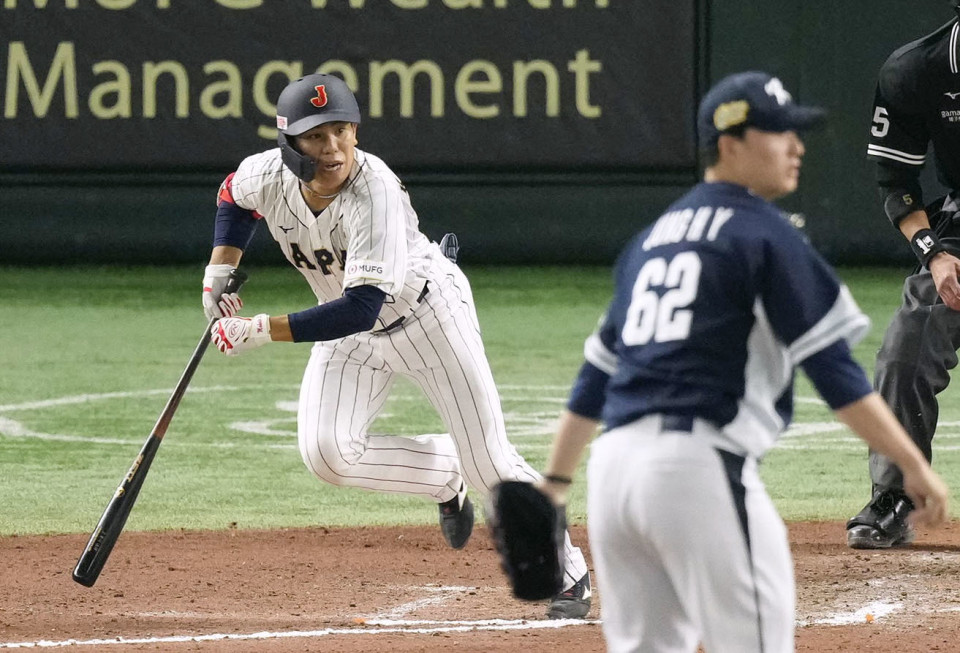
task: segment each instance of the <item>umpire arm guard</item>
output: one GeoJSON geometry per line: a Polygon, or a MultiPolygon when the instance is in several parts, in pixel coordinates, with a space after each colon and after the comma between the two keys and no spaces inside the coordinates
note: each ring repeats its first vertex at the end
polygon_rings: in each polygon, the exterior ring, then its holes
{"type": "Polygon", "coordinates": [[[489,496],[488,521],[492,539],[500,558],[500,565],[510,582],[514,597],[532,601],[552,598],[562,590],[564,534],[566,529],[564,509],[555,505],[544,493],[528,482],[507,481],[494,486],[489,496]]]}

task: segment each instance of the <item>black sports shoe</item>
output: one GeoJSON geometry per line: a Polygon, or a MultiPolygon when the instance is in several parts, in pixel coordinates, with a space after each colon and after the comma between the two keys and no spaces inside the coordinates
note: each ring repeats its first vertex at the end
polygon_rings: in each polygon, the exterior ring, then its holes
{"type": "Polygon", "coordinates": [[[547,616],[552,619],[582,619],[586,617],[590,608],[592,595],[589,574],[588,572],[578,581],[552,599],[547,612],[547,616]]]}
{"type": "Polygon", "coordinates": [[[439,504],[439,521],[442,533],[449,546],[454,549],[461,549],[466,545],[472,533],[474,522],[474,511],[472,503],[467,496],[467,489],[464,483],[458,495],[449,501],[439,504]]]}
{"type": "Polygon", "coordinates": [[[883,549],[911,544],[915,537],[915,532],[907,521],[907,516],[914,506],[911,500],[900,490],[889,489],[876,494],[873,498],[858,514],[847,522],[847,542],[849,547],[856,549],[883,549]]]}

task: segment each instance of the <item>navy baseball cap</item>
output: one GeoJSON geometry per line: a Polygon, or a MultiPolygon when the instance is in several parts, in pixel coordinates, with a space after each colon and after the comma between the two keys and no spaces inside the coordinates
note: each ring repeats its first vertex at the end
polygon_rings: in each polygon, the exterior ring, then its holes
{"type": "Polygon", "coordinates": [[[750,127],[769,132],[801,131],[815,126],[825,118],[826,111],[819,107],[796,105],[778,78],[759,71],[749,71],[731,75],[722,79],[708,91],[700,103],[697,120],[699,143],[703,146],[715,144],[721,134],[735,128],[750,127]]]}

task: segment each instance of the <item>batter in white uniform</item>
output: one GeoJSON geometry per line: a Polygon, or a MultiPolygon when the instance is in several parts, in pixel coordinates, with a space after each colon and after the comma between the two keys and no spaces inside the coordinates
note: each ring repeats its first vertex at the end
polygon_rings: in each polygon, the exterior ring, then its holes
{"type": "MultiPolygon", "coordinates": [[[[344,82],[335,76],[313,74],[290,83],[281,94],[276,108],[280,147],[247,157],[220,188],[213,252],[204,277],[203,304],[208,317],[220,317],[213,330],[213,341],[220,351],[232,356],[272,341],[315,342],[301,385],[298,415],[299,446],[304,463],[318,478],[336,485],[420,496],[439,504],[441,528],[450,547],[463,548],[473,530],[473,507],[467,495],[468,486],[484,494],[500,480],[538,480],[541,476],[526,463],[507,439],[499,397],[485,354],[470,286],[460,269],[418,230],[418,217],[401,182],[380,158],[356,148],[360,114],[356,99],[344,82]],[[318,305],[288,315],[236,317],[242,303],[236,294],[223,294],[229,272],[237,266],[258,222],[264,221],[291,264],[304,276],[318,299],[318,305]],[[369,434],[369,427],[382,409],[398,373],[418,385],[444,421],[450,433],[407,437],[369,434]]],[[[589,574],[582,552],[566,537],[566,590],[551,601],[547,615],[556,618],[585,618],[590,606],[589,574]]]]}

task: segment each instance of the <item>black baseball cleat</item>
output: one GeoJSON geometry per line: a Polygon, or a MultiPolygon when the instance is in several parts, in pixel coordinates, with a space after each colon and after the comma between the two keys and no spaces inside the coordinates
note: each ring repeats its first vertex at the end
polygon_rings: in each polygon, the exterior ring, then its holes
{"type": "Polygon", "coordinates": [[[592,595],[589,574],[588,572],[576,583],[553,598],[548,608],[547,615],[550,619],[585,619],[590,609],[592,595]]]}
{"type": "Polygon", "coordinates": [[[886,549],[910,544],[915,538],[914,530],[907,521],[907,516],[914,506],[911,500],[901,491],[894,489],[889,489],[876,494],[873,498],[858,514],[847,522],[847,545],[855,549],[886,549]]]}
{"type": "Polygon", "coordinates": [[[461,549],[466,545],[472,533],[474,522],[474,511],[472,503],[467,495],[467,487],[463,484],[459,493],[449,501],[439,504],[439,521],[442,533],[449,546],[454,549],[461,549]]]}

